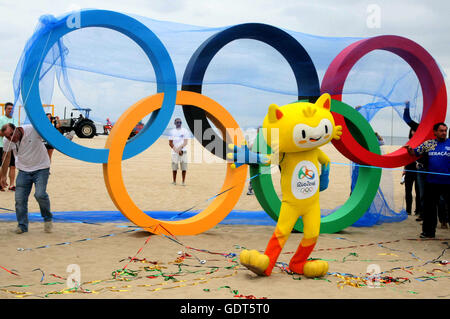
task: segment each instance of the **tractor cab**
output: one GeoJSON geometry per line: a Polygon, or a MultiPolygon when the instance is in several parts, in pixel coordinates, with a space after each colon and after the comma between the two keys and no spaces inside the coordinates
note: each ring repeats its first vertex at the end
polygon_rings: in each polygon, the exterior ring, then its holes
{"type": "Polygon", "coordinates": [[[74,131],[79,138],[91,138],[97,135],[97,131],[95,123],[89,118],[92,109],[88,108],[71,109],[73,110],[70,114],[70,118],[65,118],[62,120],[60,120],[60,129],[64,133],[74,131]]]}
{"type": "Polygon", "coordinates": [[[76,109],[72,109],[71,115],[70,117],[74,119],[83,119],[81,118],[89,119],[90,112],[93,110],[89,108],[82,108],[78,109],[74,108],[76,109]],[[74,117],[74,112],[72,111],[75,111],[75,115],[74,117]]]}

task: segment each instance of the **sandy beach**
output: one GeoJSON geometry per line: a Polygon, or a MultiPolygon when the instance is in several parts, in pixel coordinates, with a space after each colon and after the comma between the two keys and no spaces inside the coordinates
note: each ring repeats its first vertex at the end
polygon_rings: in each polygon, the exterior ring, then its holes
{"type": "MultiPolygon", "coordinates": [[[[77,223],[54,223],[53,233],[44,233],[42,223],[30,222],[29,233],[17,235],[11,232],[16,226],[16,222],[0,222],[0,298],[202,298],[243,298],[247,296],[288,299],[321,298],[450,298],[448,264],[430,261],[449,259],[448,250],[440,257],[450,237],[450,230],[437,228],[436,240],[418,240],[422,226],[410,215],[406,221],[368,227],[350,227],[338,233],[321,235],[311,257],[328,260],[330,274],[320,280],[308,279],[302,276],[288,274],[277,266],[271,277],[258,277],[238,264],[232,254],[238,255],[243,247],[263,251],[273,231],[273,226],[225,225],[221,224],[199,235],[177,237],[179,244],[167,238],[120,226],[132,226],[132,223],[92,225],[77,223]],[[78,290],[66,290],[67,267],[72,264],[79,265],[82,285],[78,290]],[[363,279],[350,279],[348,274],[366,278],[369,265],[376,265],[381,272],[381,282],[371,289],[363,279]],[[114,277],[113,272],[126,266],[128,272],[114,277]],[[35,248],[45,245],[50,247],[21,251],[16,248],[35,248]],[[142,248],[134,261],[127,263],[142,248]],[[56,246],[59,242],[68,244],[56,246]],[[115,235],[98,238],[110,234],[115,235]]],[[[220,190],[225,174],[225,163],[209,160],[215,163],[190,163],[185,186],[171,184],[170,150],[166,138],[160,138],[151,148],[122,164],[126,186],[133,199],[142,210],[158,210],[181,211],[193,206],[201,210],[209,204],[205,201],[220,190]]],[[[48,186],[52,211],[117,211],[104,186],[102,165],[82,162],[55,151],[52,159],[51,174],[48,186]]],[[[322,148],[333,162],[342,163],[331,167],[330,186],[321,196],[321,208],[333,208],[344,203],[348,197],[350,188],[350,163],[330,144],[322,148]]],[[[392,207],[397,211],[404,208],[404,187],[400,184],[401,170],[389,170],[384,173],[382,182],[393,199],[392,207]]],[[[234,210],[260,211],[261,207],[255,197],[246,195],[246,186],[234,210]]],[[[293,232],[278,261],[287,263],[300,242],[302,234],[293,232]]],[[[14,210],[14,192],[0,192],[0,207],[14,210]]],[[[106,136],[98,136],[91,140],[76,140],[77,143],[97,148],[104,147],[106,136]]],[[[30,195],[29,212],[38,212],[39,208],[34,198],[30,195]]],[[[279,174],[273,174],[273,181],[279,193],[279,174]]],[[[393,146],[382,146],[385,153],[398,148],[393,146]]],[[[201,149],[191,139],[190,150],[201,149]]]]}

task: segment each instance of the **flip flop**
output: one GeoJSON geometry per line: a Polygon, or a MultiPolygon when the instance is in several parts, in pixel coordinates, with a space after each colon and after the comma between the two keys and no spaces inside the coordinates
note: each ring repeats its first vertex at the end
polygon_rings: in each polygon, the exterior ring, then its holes
{"type": "Polygon", "coordinates": [[[9,186],[8,190],[15,191],[16,189],[16,187],[14,186],[10,187],[9,186]]]}

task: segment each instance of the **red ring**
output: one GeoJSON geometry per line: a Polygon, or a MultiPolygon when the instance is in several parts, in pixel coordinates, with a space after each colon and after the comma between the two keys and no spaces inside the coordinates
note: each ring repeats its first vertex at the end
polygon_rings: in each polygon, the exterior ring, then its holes
{"type": "MultiPolygon", "coordinates": [[[[447,94],[444,79],[440,70],[433,57],[422,47],[413,41],[399,36],[386,35],[360,40],[350,45],[340,52],[331,63],[324,76],[321,87],[321,93],[330,93],[333,99],[341,101],[345,81],[351,69],[363,56],[372,51],[380,49],[391,52],[399,56],[409,64],[419,79],[423,96],[423,108],[422,119],[414,136],[406,143],[414,148],[428,139],[434,138],[432,128],[434,124],[445,121],[447,105],[447,94]]],[[[342,125],[343,133],[340,140],[332,140],[333,145],[345,156],[352,161],[362,164],[390,168],[403,166],[413,161],[415,157],[409,155],[406,149],[402,148],[385,155],[376,154],[365,149],[353,138],[348,129],[343,116],[333,112],[336,125],[342,125]]]]}

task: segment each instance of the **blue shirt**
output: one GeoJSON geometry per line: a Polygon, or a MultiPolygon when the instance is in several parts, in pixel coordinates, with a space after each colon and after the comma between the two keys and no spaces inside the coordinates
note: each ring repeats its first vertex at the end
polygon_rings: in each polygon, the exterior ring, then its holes
{"type": "Polygon", "coordinates": [[[428,174],[427,173],[426,180],[428,183],[441,184],[450,184],[450,139],[440,142],[436,139],[426,141],[414,149],[417,156],[427,153],[428,157],[428,171],[435,173],[447,174],[448,175],[428,174]]]}

